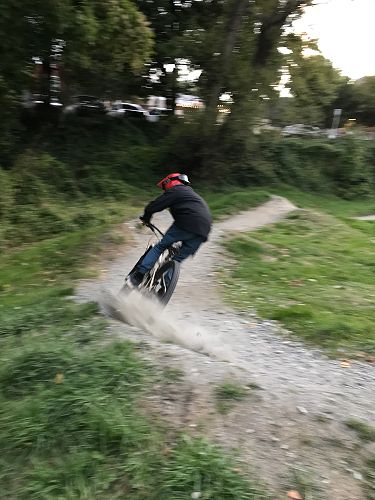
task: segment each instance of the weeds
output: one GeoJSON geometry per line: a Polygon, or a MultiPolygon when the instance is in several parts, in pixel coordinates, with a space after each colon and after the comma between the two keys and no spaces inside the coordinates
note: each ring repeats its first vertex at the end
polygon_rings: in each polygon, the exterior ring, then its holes
{"type": "Polygon", "coordinates": [[[192,439],[185,436],[178,444],[171,454],[169,462],[163,472],[163,483],[162,494],[159,498],[166,498],[173,500],[192,498],[191,494],[195,492],[202,493],[198,498],[221,500],[249,500],[265,498],[264,494],[260,493],[258,486],[252,485],[243,479],[239,480],[238,473],[233,470],[235,466],[219,452],[217,448],[200,439],[192,439]]]}
{"type": "Polygon", "coordinates": [[[312,475],[309,471],[295,468],[292,472],[289,487],[298,491],[302,497],[307,500],[323,500],[322,494],[321,490],[316,483],[312,475]]]}
{"type": "Polygon", "coordinates": [[[368,500],[374,500],[375,496],[375,455],[374,455],[366,461],[365,475],[366,483],[365,489],[366,489],[367,496],[368,500]]]}
{"type": "Polygon", "coordinates": [[[349,428],[356,431],[361,440],[371,442],[375,442],[375,427],[369,425],[365,423],[355,419],[351,419],[345,422],[348,428],[349,428]]]}
{"type": "Polygon", "coordinates": [[[218,386],[215,390],[216,396],[221,399],[232,400],[240,400],[244,398],[247,394],[247,390],[243,386],[235,384],[231,382],[226,382],[218,386]]]}
{"type": "Polygon", "coordinates": [[[184,374],[183,370],[180,369],[176,367],[165,367],[162,371],[162,379],[165,383],[169,383],[172,384],[177,382],[180,381],[184,374]]]}
{"type": "Polygon", "coordinates": [[[216,405],[219,412],[224,414],[228,412],[232,407],[234,401],[239,401],[245,398],[249,391],[243,386],[236,384],[232,382],[225,382],[215,388],[216,405]]]}

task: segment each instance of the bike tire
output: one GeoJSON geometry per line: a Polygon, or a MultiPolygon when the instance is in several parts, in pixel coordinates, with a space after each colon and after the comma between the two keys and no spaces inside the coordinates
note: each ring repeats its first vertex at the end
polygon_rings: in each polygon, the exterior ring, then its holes
{"type": "Polygon", "coordinates": [[[134,288],[129,287],[127,284],[127,280],[130,275],[136,271],[138,266],[143,260],[148,253],[153,247],[153,245],[150,245],[146,250],[143,255],[139,258],[137,262],[130,271],[125,278],[125,281],[119,292],[121,294],[129,294],[134,288]]]}
{"type": "Polygon", "coordinates": [[[172,270],[172,273],[168,287],[163,295],[158,295],[159,302],[163,305],[167,305],[172,296],[177,284],[179,278],[180,270],[180,263],[173,260],[169,260],[162,265],[158,270],[155,275],[155,282],[162,277],[162,275],[171,270],[172,270]]]}

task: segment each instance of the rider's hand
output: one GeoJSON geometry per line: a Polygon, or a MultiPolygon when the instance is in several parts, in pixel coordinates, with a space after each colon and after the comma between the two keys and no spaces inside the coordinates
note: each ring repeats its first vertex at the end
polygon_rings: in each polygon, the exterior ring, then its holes
{"type": "Polygon", "coordinates": [[[139,219],[143,225],[148,225],[149,221],[146,220],[146,218],[145,220],[143,216],[139,216],[139,219]]]}

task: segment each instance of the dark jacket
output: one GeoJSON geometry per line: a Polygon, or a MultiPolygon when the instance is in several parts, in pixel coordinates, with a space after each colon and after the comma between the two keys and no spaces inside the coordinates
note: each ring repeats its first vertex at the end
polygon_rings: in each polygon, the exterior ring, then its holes
{"type": "Polygon", "coordinates": [[[179,185],[169,189],[160,196],[149,203],[146,207],[142,218],[148,223],[151,219],[152,215],[165,209],[169,208],[177,226],[182,229],[200,236],[207,239],[211,228],[212,218],[210,211],[206,203],[191,187],[184,185],[179,185]]]}

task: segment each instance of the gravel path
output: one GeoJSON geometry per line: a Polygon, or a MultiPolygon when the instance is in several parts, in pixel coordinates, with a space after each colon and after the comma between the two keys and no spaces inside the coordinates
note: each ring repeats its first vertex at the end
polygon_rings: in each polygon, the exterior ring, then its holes
{"type": "Polygon", "coordinates": [[[371,221],[375,221],[375,215],[366,215],[368,216],[364,216],[356,217],[357,220],[371,221]]]}
{"type": "MultiPolygon", "coordinates": [[[[183,368],[186,375],[185,385],[169,404],[165,405],[165,397],[156,393],[149,398],[158,404],[158,411],[177,424],[195,426],[202,418],[210,422],[207,433],[223,445],[231,449],[240,447],[239,456],[246,462],[252,463],[275,494],[287,486],[288,478],[301,468],[309,473],[323,496],[310,497],[355,500],[364,498],[362,477],[358,471],[371,449],[360,447],[355,434],[342,424],[347,420],[353,418],[369,423],[375,422],[375,374],[373,365],[354,362],[344,369],[339,360],[332,360],[318,350],[311,350],[282,333],[276,323],[259,319],[252,310],[237,314],[222,303],[217,284],[217,268],[226,261],[219,242],[231,232],[249,231],[277,221],[296,208],[284,198],[274,197],[262,206],[216,224],[209,242],[202,247],[197,256],[184,264],[177,289],[169,305],[163,313],[150,304],[134,299],[127,311],[132,326],[113,321],[110,333],[145,342],[152,347],[144,355],[154,361],[183,368]],[[228,378],[262,388],[246,402],[241,404],[225,417],[215,415],[212,386],[228,378]],[[173,341],[167,345],[159,340],[173,341]],[[199,351],[209,355],[203,357],[199,351]]],[[[79,299],[103,301],[103,289],[117,291],[120,287],[124,276],[138,258],[148,239],[147,231],[134,231],[133,223],[126,223],[127,230],[134,232],[134,243],[126,253],[112,262],[99,280],[81,282],[77,295],[79,299]]],[[[165,229],[171,221],[168,213],[155,216],[155,224],[165,229]]]]}

